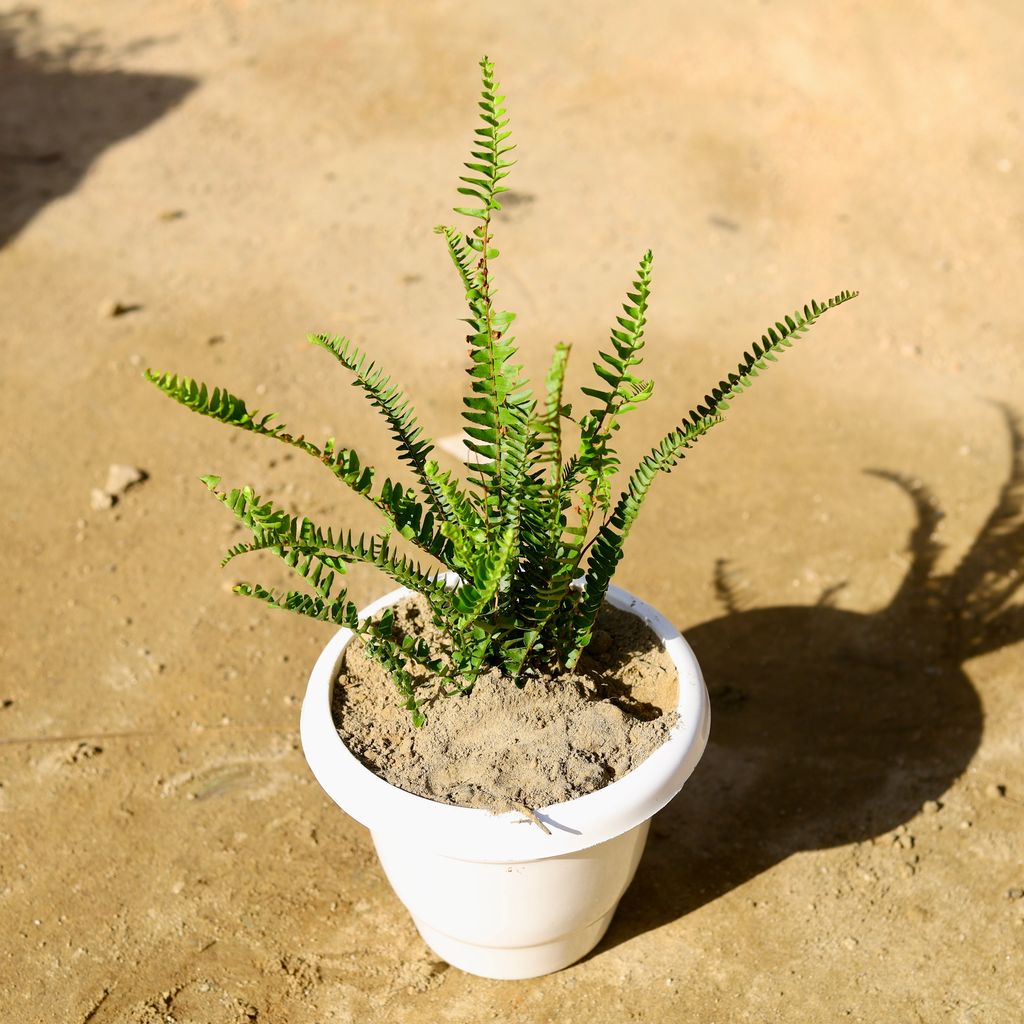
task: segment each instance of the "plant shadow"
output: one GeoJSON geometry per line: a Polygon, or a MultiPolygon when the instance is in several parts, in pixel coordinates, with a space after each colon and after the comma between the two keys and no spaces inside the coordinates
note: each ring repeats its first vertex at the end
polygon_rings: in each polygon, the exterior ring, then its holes
{"type": "Polygon", "coordinates": [[[742,610],[719,563],[716,584],[727,614],[684,631],[702,666],[712,698],[711,740],[694,777],[653,823],[651,839],[635,879],[597,953],[674,920],[716,899],[795,853],[863,841],[888,833],[917,814],[928,800],[938,800],[967,767],[981,742],[983,718],[980,700],[962,666],[967,659],[1024,639],[1024,605],[1010,601],[1024,580],[1024,435],[1019,417],[1003,407],[1012,447],[1011,471],[984,526],[957,567],[947,575],[934,572],[940,548],[934,534],[942,514],[925,486],[890,472],[871,472],[898,485],[913,500],[917,521],[910,538],[908,571],[891,603],[879,612],[861,613],[830,607],[833,590],[816,605],[742,610]]]}
{"type": "MultiPolygon", "coordinates": [[[[105,51],[94,34],[68,33],[44,27],[37,9],[23,5],[0,13],[0,196],[0,248],[16,236],[47,203],[74,190],[98,156],[111,145],[143,129],[176,105],[195,85],[194,80],[180,76],[147,74],[90,68],[105,51]]],[[[121,52],[127,53],[148,46],[155,40],[141,40],[121,52]]]]}

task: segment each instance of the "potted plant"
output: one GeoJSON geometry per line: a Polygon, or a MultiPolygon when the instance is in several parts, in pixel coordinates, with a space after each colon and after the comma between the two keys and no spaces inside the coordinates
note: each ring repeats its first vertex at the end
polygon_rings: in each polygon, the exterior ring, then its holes
{"type": "MultiPolygon", "coordinates": [[[[709,730],[709,702],[698,664],[681,635],[655,610],[610,584],[625,543],[654,479],[673,468],[759,373],[823,314],[857,294],[844,291],[823,303],[813,302],[773,325],[741,360],[639,463],[615,498],[612,479],[620,468],[613,442],[623,417],[651,396],[654,382],[640,378],[653,255],[645,252],[586,396],[588,409],[577,416],[563,394],[569,345],[556,345],[541,398],[535,398],[521,374],[510,329],[515,315],[495,305],[493,220],[512,165],[509,123],[490,60],[484,59],[481,119],[458,191],[470,203],[454,211],[475,221],[471,231],[437,227],[465,290],[469,311],[469,392],[464,399],[466,479],[440,467],[404,393],[348,339],[320,334],[309,340],[332,355],[386,420],[414,487],[380,476],[349,447],[331,439],[316,445],[229,392],[174,374],[146,371],[162,392],[195,412],[302,450],[375,507],[385,521],[383,531],[370,537],[326,527],[277,507],[248,488],[221,490],[218,476],[201,479],[251,533],[251,540],[230,548],[224,561],[257,551],[271,551],[303,578],[309,589],[284,593],[253,583],[237,584],[235,592],[341,627],[315,664],[302,710],[301,740],[312,771],[333,799],[372,832],[384,869],[426,940],[442,958],[473,973],[500,978],[528,977],[560,969],[588,952],[601,938],[639,860],[651,816],[676,794],[702,754],[709,730]],[[444,715],[446,737],[482,736],[459,716],[489,717],[502,702],[543,700],[556,701],[535,728],[535,752],[572,744],[591,711],[647,743],[610,769],[594,749],[579,750],[582,778],[574,790],[568,768],[547,769],[555,799],[527,799],[489,778],[466,778],[440,792],[435,782],[404,786],[385,779],[419,757],[420,742],[444,715]],[[604,672],[610,639],[601,624],[612,608],[641,627],[677,682],[675,695],[659,707],[644,705],[604,672]],[[386,737],[367,738],[376,723],[355,708],[354,692],[369,692],[370,712],[387,716],[348,658],[389,678],[404,716],[386,737]],[[361,611],[349,599],[341,578],[352,563],[373,564],[400,587],[361,611]],[[491,811],[456,797],[463,784],[473,793],[500,791],[491,811]],[[416,547],[429,562],[421,565],[408,549],[416,547]],[[597,635],[601,653],[587,652],[597,635]]],[[[474,761],[472,743],[459,754],[457,744],[440,748],[446,774],[474,761]]],[[[514,732],[476,743],[513,760],[522,736],[514,732]]]]}

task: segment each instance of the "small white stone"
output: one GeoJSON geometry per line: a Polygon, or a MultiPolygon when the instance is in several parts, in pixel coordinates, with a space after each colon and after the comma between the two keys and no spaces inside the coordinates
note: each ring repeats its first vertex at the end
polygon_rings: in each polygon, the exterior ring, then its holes
{"type": "Polygon", "coordinates": [[[480,457],[468,448],[466,442],[468,438],[465,432],[438,439],[438,445],[442,450],[463,462],[476,463],[480,461],[480,457]]]}
{"type": "Polygon", "coordinates": [[[92,488],[90,495],[90,505],[93,510],[106,510],[111,508],[114,503],[114,498],[105,491],[99,488],[92,488]]]}
{"type": "Polygon", "coordinates": [[[107,479],[104,489],[108,495],[115,498],[120,496],[132,486],[146,479],[146,473],[137,467],[123,464],[110,464],[108,471],[107,479]]]}
{"type": "Polygon", "coordinates": [[[115,318],[124,314],[127,310],[127,305],[117,300],[109,299],[105,299],[99,304],[98,311],[98,315],[103,318],[115,318]]]}

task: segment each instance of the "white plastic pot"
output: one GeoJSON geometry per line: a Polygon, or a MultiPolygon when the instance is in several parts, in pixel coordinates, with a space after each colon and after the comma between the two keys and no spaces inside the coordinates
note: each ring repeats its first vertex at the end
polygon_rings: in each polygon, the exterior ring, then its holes
{"type": "MultiPolygon", "coordinates": [[[[332,691],[351,630],[341,629],[323,650],[312,671],[301,714],[302,748],[315,778],[338,805],[370,831],[385,873],[427,944],[445,961],[470,973],[496,979],[522,979],[557,971],[582,957],[599,942],[635,872],[645,845],[650,818],[676,795],[699,761],[709,736],[710,705],[699,665],[684,638],[661,614],[623,590],[609,588],[608,603],[641,617],[661,640],[676,666],[679,679],[678,719],[665,743],[635,770],[606,787],[573,800],[536,809],[550,835],[516,811],[502,815],[438,803],[394,787],[361,764],[340,739],[331,716],[332,691]]],[[[383,596],[360,614],[370,616],[411,594],[403,588],[383,596]]]]}

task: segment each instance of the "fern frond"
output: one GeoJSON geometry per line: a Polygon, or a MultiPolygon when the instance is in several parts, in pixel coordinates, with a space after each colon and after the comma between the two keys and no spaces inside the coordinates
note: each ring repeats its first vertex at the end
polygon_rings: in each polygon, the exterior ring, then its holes
{"type": "Polygon", "coordinates": [[[467,621],[478,618],[491,604],[506,573],[515,548],[517,529],[510,525],[494,543],[480,550],[472,568],[472,577],[454,591],[454,604],[458,613],[467,621]]]}
{"type": "Polygon", "coordinates": [[[587,486],[581,501],[585,528],[596,504],[607,510],[610,503],[610,480],[619,467],[619,461],[611,443],[612,436],[619,428],[619,417],[651,396],[654,382],[638,379],[631,369],[641,363],[648,306],[653,255],[649,249],[641,259],[633,285],[622,307],[623,315],[616,317],[616,327],[611,330],[611,352],[600,351],[601,361],[592,364],[603,386],[582,388],[583,393],[599,403],[580,421],[580,445],[577,472],[587,486]]]}
{"type": "Polygon", "coordinates": [[[586,580],[573,623],[573,645],[566,662],[569,667],[575,664],[589,640],[597,613],[605,598],[610,580],[621,557],[624,542],[654,479],[659,472],[668,471],[684,456],[685,450],[722,419],[730,401],[749,386],[768,361],[775,361],[778,352],[803,334],[827,311],[855,298],[858,292],[844,291],[822,303],[813,301],[769,329],[742,359],[735,373],[731,373],[705,396],[704,402],[688,413],[677,430],[671,431],[641,462],[630,478],[612,514],[602,525],[592,544],[587,566],[586,580]]]}
{"type": "Polygon", "coordinates": [[[260,600],[272,607],[290,611],[321,621],[329,622],[355,630],[358,625],[358,609],[355,604],[347,600],[347,594],[343,591],[341,596],[331,601],[300,591],[289,591],[285,593],[258,584],[240,583],[233,587],[234,593],[260,600]]]}
{"type": "MultiPolygon", "coordinates": [[[[372,503],[390,519],[394,519],[395,509],[373,492],[374,468],[362,465],[358,455],[353,449],[337,446],[335,439],[330,438],[320,447],[300,436],[296,437],[289,433],[283,423],[275,423],[276,414],[249,410],[244,400],[223,388],[208,388],[205,384],[184,376],[147,370],[144,376],[170,398],[194,412],[234,427],[276,440],[297,448],[319,460],[335,478],[372,503]]],[[[431,554],[437,554],[436,538],[431,538],[431,554]]]]}
{"type": "Polygon", "coordinates": [[[403,707],[411,713],[414,726],[418,728],[425,724],[425,717],[421,710],[422,700],[416,695],[417,683],[407,666],[416,647],[405,648],[394,640],[394,609],[387,608],[374,619],[365,620],[360,624],[359,631],[369,654],[386,668],[396,686],[403,701],[403,707]]]}
{"type": "Polygon", "coordinates": [[[494,81],[494,64],[485,55],[480,62],[483,84],[480,106],[482,127],[475,129],[471,160],[464,165],[470,174],[459,177],[464,184],[456,189],[459,194],[475,199],[480,205],[476,207],[456,207],[454,212],[482,221],[483,225],[475,229],[469,244],[478,252],[486,254],[487,229],[491,212],[502,209],[497,197],[509,189],[500,183],[508,176],[510,167],[515,162],[504,158],[515,146],[507,142],[511,133],[508,127],[509,121],[504,103],[505,97],[498,92],[499,86],[494,81]]]}
{"type": "Polygon", "coordinates": [[[168,397],[192,411],[232,426],[280,441],[320,458],[322,454],[321,450],[302,436],[296,437],[288,432],[285,424],[272,422],[278,418],[274,412],[262,414],[257,410],[249,410],[244,400],[225,389],[217,387],[210,389],[206,384],[184,376],[147,369],[143,375],[168,397]]]}
{"type": "MultiPolygon", "coordinates": [[[[524,659],[547,631],[564,637],[579,598],[571,593],[572,581],[578,576],[595,508],[609,509],[611,479],[620,466],[610,440],[618,429],[620,417],[651,396],[653,384],[637,377],[632,371],[642,360],[653,256],[649,249],[641,258],[634,281],[610,337],[612,352],[600,352],[601,360],[593,366],[604,388],[583,387],[584,394],[598,402],[580,421],[579,452],[564,466],[559,466],[560,487],[548,497],[546,521],[526,516],[531,528],[523,533],[529,538],[547,531],[549,536],[544,554],[544,576],[533,583],[536,602],[526,617],[531,627],[524,636],[524,659]],[[570,522],[565,513],[574,506],[577,516],[570,522]]],[[[549,638],[548,644],[561,653],[564,645],[549,638]]]]}
{"type": "Polygon", "coordinates": [[[857,297],[858,292],[846,290],[821,303],[813,300],[800,309],[778,321],[763,334],[759,343],[754,343],[751,350],[744,353],[735,373],[729,374],[706,394],[703,401],[690,411],[687,418],[695,423],[708,416],[713,416],[728,409],[729,403],[750,386],[761,370],[765,369],[768,362],[775,362],[781,352],[809,330],[824,313],[857,297]]]}
{"type": "Polygon", "coordinates": [[[450,471],[442,472],[436,462],[429,461],[425,470],[433,481],[448,497],[457,524],[442,524],[441,531],[451,544],[450,564],[463,578],[472,573],[476,552],[487,545],[487,536],[485,523],[470,495],[464,494],[452,479],[450,471]]]}
{"type": "Polygon", "coordinates": [[[552,358],[545,380],[545,403],[543,413],[536,417],[534,425],[540,445],[537,461],[543,464],[550,464],[555,483],[562,475],[562,420],[571,417],[572,407],[564,403],[564,384],[571,345],[559,341],[554,347],[552,358]]]}
{"type": "Polygon", "coordinates": [[[444,236],[449,254],[458,272],[467,295],[479,286],[473,261],[473,251],[464,234],[454,227],[440,225],[434,228],[436,233],[444,236]]]}
{"type": "Polygon", "coordinates": [[[563,403],[564,381],[570,346],[560,342],[555,348],[545,382],[545,404],[543,413],[535,417],[533,427],[536,434],[536,451],[524,480],[520,521],[519,562],[511,588],[510,612],[517,625],[518,635],[505,641],[503,646],[505,667],[514,678],[518,678],[546,626],[561,604],[577,571],[577,551],[562,542],[566,521],[565,514],[571,503],[562,460],[562,420],[571,416],[571,408],[563,403]]]}
{"type": "Polygon", "coordinates": [[[496,616],[492,614],[498,607],[501,590],[507,589],[509,575],[514,565],[517,546],[518,526],[517,522],[505,527],[502,534],[496,539],[477,549],[472,557],[468,572],[460,586],[453,593],[454,617],[454,632],[461,637],[461,643],[452,653],[452,661],[455,672],[471,686],[484,663],[497,632],[496,616]]]}
{"type": "Polygon", "coordinates": [[[482,126],[476,129],[470,159],[464,166],[470,173],[461,177],[460,193],[478,200],[479,207],[457,207],[454,211],[479,221],[470,234],[460,236],[452,229],[441,229],[464,285],[470,310],[468,343],[470,356],[471,395],[464,399],[463,417],[466,421],[467,448],[478,458],[466,465],[480,476],[479,485],[483,492],[485,530],[492,539],[501,533],[505,519],[504,509],[519,473],[517,466],[521,458],[534,408],[531,397],[520,375],[521,367],[512,364],[516,350],[507,334],[515,313],[496,310],[489,263],[499,255],[491,240],[491,215],[502,208],[497,196],[509,189],[503,183],[513,162],[506,157],[514,147],[509,142],[508,114],[494,78],[493,64],[485,57],[481,62],[483,87],[480,105],[482,126]],[[471,263],[470,249],[475,255],[475,265],[471,263]]]}
{"type": "Polygon", "coordinates": [[[591,639],[593,625],[607,594],[608,586],[622,556],[625,541],[653,482],[659,472],[667,472],[677,464],[696,440],[721,421],[721,417],[709,416],[670,432],[641,462],[631,475],[610,516],[600,527],[591,546],[586,569],[586,580],[572,616],[572,642],[566,658],[567,667],[572,668],[591,639]]]}
{"type": "Polygon", "coordinates": [[[442,521],[453,522],[451,507],[445,495],[433,485],[425,472],[427,457],[434,448],[429,438],[425,437],[407,398],[388,376],[362,353],[350,340],[343,337],[318,334],[309,336],[310,342],[329,351],[353,376],[353,384],[363,391],[372,405],[381,412],[389,424],[392,436],[399,450],[399,459],[412,468],[426,499],[442,521]]]}
{"type": "Polygon", "coordinates": [[[321,527],[306,516],[291,516],[275,507],[272,501],[262,499],[249,488],[235,489],[225,492],[217,490],[218,477],[202,478],[211,493],[232,512],[238,521],[253,533],[253,542],[234,545],[221,562],[222,567],[240,555],[269,550],[282,557],[291,568],[297,569],[296,559],[313,558],[333,572],[345,573],[345,564],[361,563],[374,566],[398,584],[420,592],[441,612],[450,614],[451,601],[448,590],[438,573],[426,571],[413,559],[393,550],[386,534],[368,538],[362,533],[357,538],[351,530],[343,532],[321,527]]]}

